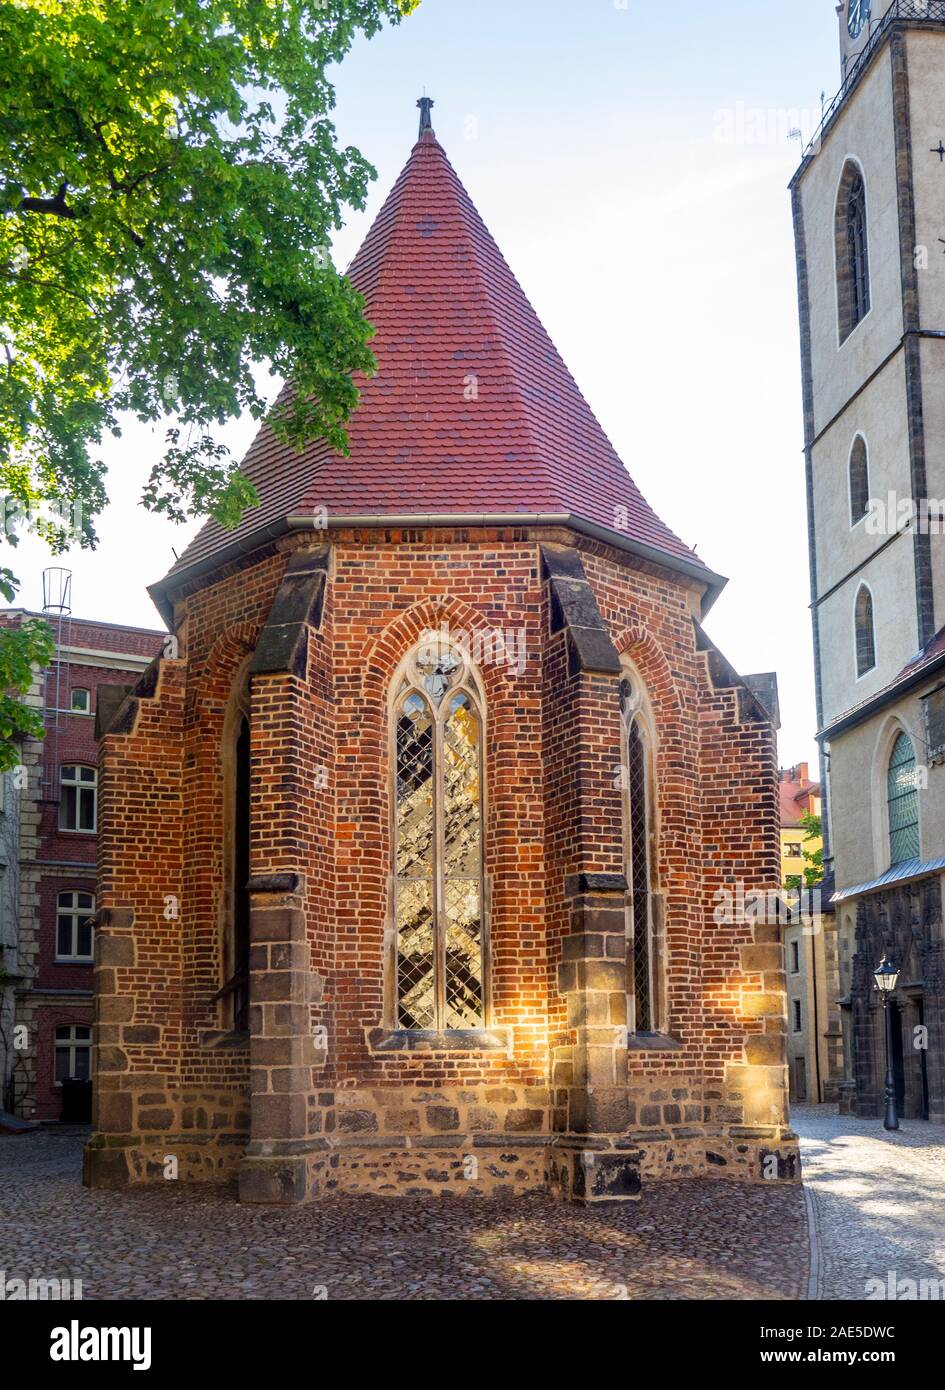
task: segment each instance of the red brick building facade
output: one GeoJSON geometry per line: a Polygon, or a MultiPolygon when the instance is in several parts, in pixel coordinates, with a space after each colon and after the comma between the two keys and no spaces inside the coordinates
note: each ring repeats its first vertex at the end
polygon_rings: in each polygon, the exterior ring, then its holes
{"type": "MultiPolygon", "coordinates": [[[[93,965],[98,807],[96,718],[101,688],[112,692],[117,681],[133,687],[161,647],[165,633],[70,617],[50,671],[38,673],[29,701],[42,711],[47,730],[45,741],[25,741],[20,770],[8,775],[3,815],[17,819],[17,864],[10,867],[16,878],[16,921],[3,962],[13,982],[12,1024],[25,1025],[25,1046],[5,1048],[5,1097],[22,1117],[45,1121],[61,1118],[63,1080],[90,1078],[93,1011],[93,965]]],[[[44,614],[9,609],[0,614],[2,625],[16,625],[23,617],[38,618],[44,614]]]]}
{"type": "Polygon", "coordinates": [[[234,534],[209,524],[154,594],[178,641],[119,708],[102,744],[95,1134],[87,1151],[86,1181],[105,1186],[177,1176],[239,1182],[243,1201],[293,1202],[341,1191],[521,1191],[543,1185],[578,1201],[635,1198],[647,1176],[709,1174],[790,1181],[798,1171],[786,1110],[784,973],[777,925],[720,906],[743,892],[778,890],[779,850],[775,732],[757,682],[742,682],[704,636],[699,621],[722,583],[650,510],[611,448],[434,138],[425,101],[421,138],[349,274],[366,298],[380,371],[363,385],[346,459],[317,444],[299,458],[262,430],[245,463],[261,498],[234,534]]]}

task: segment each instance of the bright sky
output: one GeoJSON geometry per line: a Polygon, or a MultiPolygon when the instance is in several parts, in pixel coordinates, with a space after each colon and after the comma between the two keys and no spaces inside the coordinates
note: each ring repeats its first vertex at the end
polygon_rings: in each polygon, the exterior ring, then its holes
{"type": "MultiPolygon", "coordinates": [[[[781,691],[783,764],[814,758],[814,713],[796,289],[788,182],[800,159],[800,146],[785,133],[800,124],[807,140],[840,80],[835,0],[794,0],[786,6],[749,0],[676,0],[423,0],[419,11],[401,26],[357,47],[338,73],[337,129],[376,165],[379,175],[366,214],[353,215],[335,244],[336,262],[347,265],[408,155],[418,127],[415,101],[425,91],[434,98],[437,135],[605,429],[647,498],[677,533],[731,581],[707,623],[712,638],[743,673],[778,670],[781,691]]],[[[72,553],[76,615],[157,626],[145,585],[162,576],[195,530],[154,519],[136,505],[143,481],[160,452],[163,433],[133,425],[106,447],[112,505],[97,527],[102,541],[95,554],[72,553]]],[[[41,607],[41,569],[51,561],[38,545],[25,542],[13,558],[25,606],[41,607]]],[[[228,443],[240,454],[254,433],[249,420],[229,432],[228,443]]]]}

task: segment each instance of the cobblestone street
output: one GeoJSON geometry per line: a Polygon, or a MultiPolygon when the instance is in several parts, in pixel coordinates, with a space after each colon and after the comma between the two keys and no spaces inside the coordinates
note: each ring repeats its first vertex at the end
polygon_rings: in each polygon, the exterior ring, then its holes
{"type": "Polygon", "coordinates": [[[886,1134],[880,1121],[839,1117],[834,1107],[793,1107],[792,1121],[801,1138],[804,1178],[815,1216],[814,1297],[827,1300],[868,1298],[870,1280],[891,1281],[945,1281],[945,1129],[917,1121],[903,1121],[899,1133],[886,1134]]]}
{"type": "Polygon", "coordinates": [[[866,1299],[870,1280],[945,1280],[945,1132],[908,1120],[898,1135],[887,1135],[878,1122],[841,1118],[831,1108],[796,1107],[792,1119],[802,1141],[805,1181],[816,1233],[810,1285],[805,1200],[800,1188],[744,1186],[720,1180],[650,1185],[641,1204],[619,1209],[580,1210],[536,1196],[519,1202],[366,1198],[341,1199],[292,1210],[240,1207],[230,1191],[170,1185],[118,1194],[89,1191],[79,1185],[83,1131],[53,1130],[0,1140],[0,1268],[8,1278],[79,1278],[86,1298],[185,1299],[310,1299],[321,1289],[334,1300],[489,1299],[801,1299],[866,1299]]]}
{"type": "Polygon", "coordinates": [[[517,1202],[440,1199],[348,1198],[291,1210],[240,1207],[229,1192],[171,1186],[114,1194],[80,1187],[82,1133],[50,1132],[0,1139],[0,1266],[8,1277],[80,1277],[85,1298],[186,1299],[311,1299],[317,1285],[335,1300],[641,1299],[772,1300],[802,1298],[807,1283],[807,1234],[803,1195],[798,1187],[746,1187],[719,1179],[650,1185],[642,1203],[619,1209],[582,1211],[538,1196],[517,1202]]]}

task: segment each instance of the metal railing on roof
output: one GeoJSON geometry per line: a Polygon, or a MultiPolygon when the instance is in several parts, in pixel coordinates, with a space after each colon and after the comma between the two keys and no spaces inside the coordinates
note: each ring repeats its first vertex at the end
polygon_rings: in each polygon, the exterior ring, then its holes
{"type": "Polygon", "coordinates": [[[886,12],[875,23],[871,20],[871,32],[868,42],[846,69],[843,85],[830,103],[825,107],[821,122],[804,151],[805,159],[819,147],[825,133],[837,110],[869,62],[891,25],[898,20],[911,20],[945,24],[945,0],[893,0],[886,12]]]}

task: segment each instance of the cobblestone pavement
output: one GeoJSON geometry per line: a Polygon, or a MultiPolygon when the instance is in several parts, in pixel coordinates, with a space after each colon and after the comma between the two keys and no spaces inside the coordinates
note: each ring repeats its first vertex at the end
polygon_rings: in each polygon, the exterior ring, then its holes
{"type": "Polygon", "coordinates": [[[562,1205],[538,1195],[521,1200],[342,1198],[288,1210],[240,1207],[229,1191],[170,1185],[115,1194],[80,1187],[82,1132],[54,1131],[0,1139],[0,1266],[8,1278],[81,1278],[84,1298],[185,1299],[310,1299],[319,1285],[329,1300],[795,1299],[806,1289],[808,1244],[803,1194],[798,1186],[745,1186],[718,1179],[650,1185],[642,1202],[619,1208],[586,1210],[562,1205]]]}
{"type": "MultiPolygon", "coordinates": [[[[876,1298],[878,1291],[868,1281],[877,1280],[901,1297],[911,1294],[910,1284],[898,1281],[945,1280],[945,1128],[917,1121],[903,1121],[899,1133],[885,1132],[880,1121],[840,1117],[835,1106],[793,1107],[792,1122],[801,1139],[804,1179],[814,1209],[816,1297],[827,1300],[876,1298]]],[[[945,1282],[939,1286],[938,1297],[945,1293],[945,1282]]]]}

